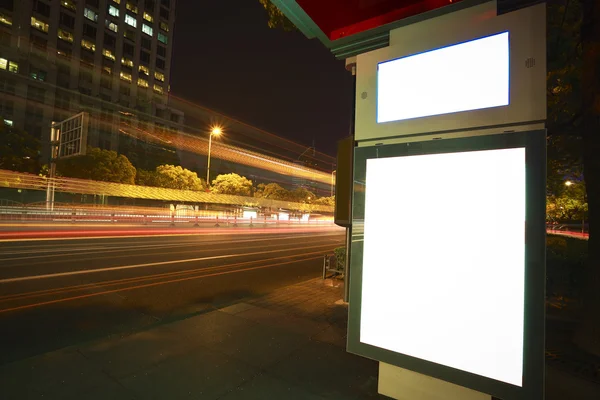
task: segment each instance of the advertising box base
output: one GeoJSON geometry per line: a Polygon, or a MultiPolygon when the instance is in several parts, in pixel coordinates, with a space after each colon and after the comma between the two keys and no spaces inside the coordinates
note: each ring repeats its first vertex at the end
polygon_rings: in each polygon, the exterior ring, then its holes
{"type": "Polygon", "coordinates": [[[379,375],[378,392],[381,394],[397,400],[491,400],[491,396],[486,394],[431,377],[385,363],[379,362],[379,375]]]}

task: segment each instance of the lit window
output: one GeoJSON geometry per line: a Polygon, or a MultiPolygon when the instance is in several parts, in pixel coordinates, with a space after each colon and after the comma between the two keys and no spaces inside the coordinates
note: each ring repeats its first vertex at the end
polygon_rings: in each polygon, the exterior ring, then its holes
{"type": "Polygon", "coordinates": [[[45,81],[47,73],[45,71],[37,70],[32,70],[30,73],[30,77],[35,80],[41,81],[45,81]]]}
{"type": "Polygon", "coordinates": [[[145,24],[142,24],[142,32],[143,32],[151,36],[152,36],[153,32],[153,28],[145,24]]]}
{"type": "Polygon", "coordinates": [[[149,72],[150,72],[148,67],[141,65],[139,67],[139,72],[140,72],[146,75],[147,76],[149,76],[149,72]]]}
{"type": "Polygon", "coordinates": [[[11,127],[13,126],[13,122],[12,120],[4,119],[4,124],[8,126],[12,126],[11,127]]]}
{"type": "Polygon", "coordinates": [[[76,11],[76,7],[75,3],[71,0],[60,0],[61,6],[62,6],[73,11],[76,11]]]}
{"type": "Polygon", "coordinates": [[[117,17],[119,16],[119,10],[118,8],[111,5],[109,5],[109,11],[108,9],[109,15],[117,17]]]}
{"type": "Polygon", "coordinates": [[[140,78],[139,77],[137,82],[138,86],[146,88],[149,87],[148,81],[140,78]]]}
{"type": "Polygon", "coordinates": [[[147,20],[145,21],[153,22],[153,20],[154,20],[152,15],[146,12],[144,12],[143,15],[143,19],[147,20]]]}
{"type": "Polygon", "coordinates": [[[116,24],[111,21],[107,20],[105,22],[106,27],[110,30],[114,32],[117,32],[118,30],[118,28],[116,24]]]}
{"type": "Polygon", "coordinates": [[[112,68],[109,66],[103,66],[102,68],[102,72],[110,75],[112,72],[112,68]]]}
{"type": "Polygon", "coordinates": [[[127,14],[126,14],[125,18],[125,22],[129,25],[133,27],[137,27],[137,22],[136,18],[131,16],[127,14]]]}
{"type": "Polygon", "coordinates": [[[153,87],[154,91],[160,94],[164,94],[163,87],[156,84],[154,84],[153,87]]]}
{"type": "Polygon", "coordinates": [[[49,27],[48,23],[42,22],[44,21],[39,20],[32,16],[31,19],[31,26],[39,30],[47,33],[49,28],[49,27]]]}
{"type": "Polygon", "coordinates": [[[166,32],[170,31],[169,30],[168,23],[164,22],[165,21],[160,21],[160,25],[159,23],[160,29],[161,29],[165,31],[166,32]]]}
{"type": "Polygon", "coordinates": [[[108,49],[103,49],[102,52],[103,56],[111,60],[115,61],[116,58],[112,51],[111,51],[108,49]]]}
{"type": "Polygon", "coordinates": [[[112,0],[113,2],[117,4],[121,4],[121,0],[112,0]]]}
{"type": "Polygon", "coordinates": [[[74,39],[74,37],[72,33],[59,28],[58,31],[58,38],[66,41],[72,43],[74,39]]]}
{"type": "Polygon", "coordinates": [[[163,34],[160,32],[158,32],[158,40],[166,45],[168,40],[167,35],[163,34]]]}
{"type": "Polygon", "coordinates": [[[124,72],[120,72],[120,78],[125,81],[130,82],[132,82],[132,75],[129,73],[124,72]]]}
{"type": "Polygon", "coordinates": [[[18,73],[19,67],[17,63],[10,61],[8,63],[8,69],[9,71],[14,73],[18,73]]]}
{"type": "Polygon", "coordinates": [[[133,4],[133,3],[128,1],[126,5],[127,10],[131,11],[133,13],[137,14],[138,12],[138,10],[137,5],[133,4]]]}
{"type": "Polygon", "coordinates": [[[133,61],[127,58],[123,57],[121,61],[122,64],[128,67],[133,67],[133,61]]]}
{"type": "Polygon", "coordinates": [[[82,47],[88,50],[95,51],[96,45],[95,47],[95,43],[92,42],[85,39],[82,39],[81,44],[82,47]]]}
{"type": "Polygon", "coordinates": [[[0,58],[0,69],[5,70],[7,69],[8,61],[8,60],[4,58],[0,58]]]}
{"type": "Polygon", "coordinates": [[[0,13],[0,23],[10,26],[12,26],[12,18],[9,16],[2,13],[0,13]]]}
{"type": "Polygon", "coordinates": [[[84,16],[88,19],[92,21],[96,22],[98,17],[97,13],[87,8],[85,8],[84,11],[84,16]]]}
{"type": "Polygon", "coordinates": [[[164,82],[165,78],[164,74],[160,72],[155,71],[154,74],[155,79],[159,81],[164,82]]]}

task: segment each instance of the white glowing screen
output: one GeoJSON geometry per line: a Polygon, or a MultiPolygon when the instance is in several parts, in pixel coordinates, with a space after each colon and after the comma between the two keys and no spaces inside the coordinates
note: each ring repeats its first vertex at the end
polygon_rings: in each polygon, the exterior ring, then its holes
{"type": "Polygon", "coordinates": [[[360,342],[522,387],[524,318],[525,148],[508,149],[373,159],[367,160],[362,295],[360,335],[360,342]]]}
{"type": "Polygon", "coordinates": [[[509,33],[505,32],[499,34],[378,64],[377,101],[377,122],[379,123],[508,105],[509,101],[509,33]]]}

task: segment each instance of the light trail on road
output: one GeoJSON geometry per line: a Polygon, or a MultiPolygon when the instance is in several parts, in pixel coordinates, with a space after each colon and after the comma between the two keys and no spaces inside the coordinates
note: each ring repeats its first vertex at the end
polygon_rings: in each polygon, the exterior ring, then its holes
{"type": "MultiPolygon", "coordinates": [[[[275,250],[246,253],[240,253],[185,259],[181,259],[166,261],[112,267],[88,269],[40,275],[24,276],[12,278],[0,279],[0,284],[19,282],[34,280],[54,278],[69,276],[98,273],[141,268],[168,265],[179,264],[203,261],[210,261],[219,259],[223,259],[261,255],[288,251],[291,249],[282,249],[280,250],[275,250]]],[[[295,248],[290,250],[304,250],[327,247],[332,247],[328,244],[323,245],[295,248]]]]}
{"type": "Polygon", "coordinates": [[[0,343],[0,364],[110,334],[121,334],[163,321],[184,318],[202,311],[218,308],[285,286],[321,276],[324,256],[345,243],[343,231],[338,229],[315,229],[311,231],[261,228],[239,231],[202,229],[206,234],[183,236],[90,237],[73,240],[68,238],[0,242],[0,324],[3,328],[3,339],[0,343]]]}
{"type": "MultiPolygon", "coordinates": [[[[9,308],[0,308],[0,313],[14,311],[69,301],[104,295],[113,293],[138,289],[161,285],[186,281],[203,278],[249,271],[280,266],[294,263],[302,261],[308,261],[323,258],[320,256],[314,256],[312,257],[304,257],[298,260],[280,262],[252,267],[220,272],[215,272],[207,274],[194,275],[194,276],[151,283],[126,287],[81,295],[35,303],[28,304],[9,308]]],[[[321,252],[313,252],[311,253],[307,253],[307,255],[313,255],[321,252]]],[[[151,280],[149,277],[143,280],[151,280]]],[[[240,264],[249,264],[247,263],[237,263],[240,264]]],[[[187,271],[184,274],[191,272],[187,271]]]]}
{"type": "MultiPolygon", "coordinates": [[[[126,246],[104,247],[90,247],[59,249],[52,248],[48,249],[40,249],[37,245],[32,249],[20,251],[4,252],[0,256],[0,262],[42,259],[44,264],[48,264],[48,259],[82,256],[83,255],[106,254],[125,252],[135,249],[146,249],[150,250],[167,249],[172,249],[180,247],[188,247],[194,242],[186,242],[186,243],[163,245],[144,245],[126,246]],[[31,254],[40,253],[39,255],[31,255],[20,257],[13,257],[5,258],[2,255],[22,254],[31,254]],[[65,254],[66,251],[74,252],[75,253],[65,254]],[[61,253],[59,254],[46,254],[48,253],[61,253]]],[[[271,238],[263,238],[257,239],[238,240],[235,244],[244,243],[254,243],[274,240],[271,238]]],[[[186,253],[202,251],[210,251],[210,249],[201,248],[177,253],[180,255],[186,253]]],[[[205,245],[209,244],[213,245],[218,244],[228,243],[228,241],[211,241],[202,243],[205,245]]],[[[278,237],[277,240],[291,239],[295,236],[285,236],[283,237],[278,237]]],[[[321,237],[325,238],[336,235],[331,234],[329,235],[316,235],[313,237],[321,237]]],[[[95,256],[94,260],[108,259],[116,257],[114,256],[96,258],[95,256]]],[[[236,247],[236,250],[252,249],[253,247],[236,247]]],[[[275,244],[269,244],[264,247],[275,247],[281,245],[275,244]]],[[[172,253],[153,253],[153,255],[167,255],[172,253]]],[[[123,255],[119,257],[130,257],[138,255],[123,255]]],[[[35,263],[28,263],[28,265],[35,265],[35,263]]]]}

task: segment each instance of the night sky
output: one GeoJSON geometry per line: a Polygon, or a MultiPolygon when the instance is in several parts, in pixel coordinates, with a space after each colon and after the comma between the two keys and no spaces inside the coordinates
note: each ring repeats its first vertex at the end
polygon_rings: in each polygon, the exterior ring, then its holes
{"type": "Polygon", "coordinates": [[[345,70],[343,61],[339,61],[316,39],[307,39],[301,32],[286,32],[268,27],[266,13],[257,0],[237,0],[217,1],[179,0],[177,4],[171,76],[171,94],[217,111],[293,141],[310,146],[314,138],[317,150],[335,156],[337,140],[348,135],[351,112],[352,91],[351,74],[345,70]]]}

